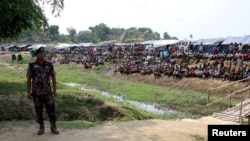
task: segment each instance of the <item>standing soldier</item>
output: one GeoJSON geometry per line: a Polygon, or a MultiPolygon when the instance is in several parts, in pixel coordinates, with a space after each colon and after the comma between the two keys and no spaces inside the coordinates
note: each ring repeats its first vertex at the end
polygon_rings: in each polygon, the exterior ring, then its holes
{"type": "Polygon", "coordinates": [[[48,61],[45,60],[45,47],[41,47],[36,50],[35,54],[36,56],[36,60],[28,65],[27,74],[27,96],[29,99],[33,99],[35,111],[36,111],[36,121],[39,123],[40,127],[38,132],[36,133],[41,136],[44,132],[44,124],[43,111],[44,105],[50,121],[51,127],[51,132],[54,134],[59,134],[59,132],[56,127],[56,119],[57,121],[54,99],[56,95],[56,79],[54,67],[52,63],[48,61]],[[53,89],[51,89],[50,78],[52,78],[53,89]]]}

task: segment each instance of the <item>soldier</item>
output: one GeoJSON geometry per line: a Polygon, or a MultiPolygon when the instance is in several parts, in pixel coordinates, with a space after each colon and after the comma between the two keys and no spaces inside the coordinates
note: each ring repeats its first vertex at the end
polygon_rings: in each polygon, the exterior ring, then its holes
{"type": "Polygon", "coordinates": [[[29,63],[27,71],[27,96],[29,100],[33,99],[35,111],[36,111],[36,122],[38,122],[40,126],[39,131],[36,133],[41,136],[44,132],[44,125],[43,110],[44,105],[50,121],[51,127],[51,132],[54,134],[59,134],[59,132],[56,127],[56,121],[57,119],[54,98],[56,95],[56,79],[54,67],[52,63],[48,61],[45,60],[45,49],[44,47],[40,47],[35,51],[36,59],[34,62],[29,63]],[[50,79],[51,80],[52,78],[53,89],[51,89],[50,79]]]}

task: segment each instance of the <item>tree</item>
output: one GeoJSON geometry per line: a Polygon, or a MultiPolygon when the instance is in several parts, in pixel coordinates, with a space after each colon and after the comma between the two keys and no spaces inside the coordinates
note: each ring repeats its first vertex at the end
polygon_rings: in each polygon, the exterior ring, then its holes
{"type": "Polygon", "coordinates": [[[54,38],[59,35],[59,26],[55,25],[51,25],[49,28],[49,32],[51,36],[52,39],[56,39],[54,38]]]}
{"type": "Polygon", "coordinates": [[[76,35],[76,29],[72,28],[74,27],[70,27],[68,28],[67,29],[68,34],[69,32],[69,36],[72,42],[73,41],[74,43],[74,39],[76,35]]]}
{"type": "Polygon", "coordinates": [[[138,31],[142,33],[153,33],[151,29],[149,28],[141,27],[143,28],[138,28],[138,31]]]}
{"type": "Polygon", "coordinates": [[[124,36],[125,29],[123,28],[111,28],[110,30],[109,39],[112,40],[118,40],[122,38],[123,36],[124,38],[123,34],[124,36]]]}
{"type": "Polygon", "coordinates": [[[100,23],[100,24],[93,27],[89,27],[89,31],[90,30],[92,35],[93,35],[95,42],[98,42],[107,40],[108,35],[110,32],[110,28],[105,25],[104,23],[100,23]]]}
{"type": "Polygon", "coordinates": [[[160,38],[160,34],[158,32],[154,32],[153,34],[154,38],[152,39],[159,40],[160,38]]]}
{"type": "Polygon", "coordinates": [[[171,39],[171,36],[166,32],[164,32],[163,38],[166,39],[171,39]]]}
{"type": "Polygon", "coordinates": [[[5,39],[10,38],[14,38],[16,37],[25,30],[30,29],[36,30],[47,29],[49,28],[47,20],[42,8],[41,9],[41,5],[48,4],[51,6],[52,10],[51,12],[56,16],[60,16],[60,13],[64,6],[64,0],[1,0],[0,5],[0,16],[1,14],[0,23],[0,38],[5,39]]]}
{"type": "Polygon", "coordinates": [[[139,40],[139,38],[141,34],[137,28],[135,27],[130,27],[128,30],[128,38],[130,41],[128,42],[138,42],[139,40]]]}
{"type": "Polygon", "coordinates": [[[78,42],[85,42],[83,43],[93,42],[94,41],[92,37],[92,34],[87,30],[83,31],[80,31],[78,34],[77,39],[78,37],[78,42]]]}
{"type": "Polygon", "coordinates": [[[172,37],[172,39],[174,39],[178,40],[178,38],[176,37],[172,37]]]}
{"type": "Polygon", "coordinates": [[[156,32],[154,34],[153,32],[150,28],[146,28],[144,27],[142,28],[138,28],[138,30],[140,33],[140,34],[144,35],[141,37],[144,37],[144,40],[159,40],[160,38],[160,34],[156,32]]]}

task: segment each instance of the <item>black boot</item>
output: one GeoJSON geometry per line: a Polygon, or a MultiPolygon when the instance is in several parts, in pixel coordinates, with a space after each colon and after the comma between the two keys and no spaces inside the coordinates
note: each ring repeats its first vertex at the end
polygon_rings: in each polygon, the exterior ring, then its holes
{"type": "Polygon", "coordinates": [[[51,132],[54,134],[59,134],[59,132],[56,127],[56,123],[55,122],[51,122],[51,132]]]}
{"type": "Polygon", "coordinates": [[[37,133],[39,135],[45,134],[44,133],[44,122],[38,124],[40,125],[39,130],[37,133]]]}

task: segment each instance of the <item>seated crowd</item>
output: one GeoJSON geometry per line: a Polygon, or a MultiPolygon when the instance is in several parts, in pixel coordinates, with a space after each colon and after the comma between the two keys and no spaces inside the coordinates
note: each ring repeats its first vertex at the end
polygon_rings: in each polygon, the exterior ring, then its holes
{"type": "Polygon", "coordinates": [[[162,76],[171,76],[175,78],[191,77],[204,78],[213,78],[233,81],[242,79],[250,77],[250,68],[245,64],[246,60],[250,60],[250,52],[236,51],[231,52],[225,51],[217,51],[211,52],[199,51],[191,50],[189,49],[185,51],[177,48],[169,50],[168,56],[161,55],[162,51],[156,51],[147,49],[143,50],[139,50],[135,53],[135,49],[128,48],[114,47],[115,48],[107,47],[108,48],[103,47],[98,50],[93,49],[86,53],[77,52],[77,53],[68,55],[68,56],[61,59],[62,60],[73,61],[84,64],[86,68],[91,68],[92,65],[105,64],[103,63],[112,59],[120,60],[122,63],[116,66],[115,72],[126,73],[124,74],[139,73],[143,75],[153,74],[158,78],[162,76]],[[187,60],[191,60],[189,59],[195,60],[195,63],[190,64],[187,60]]]}

